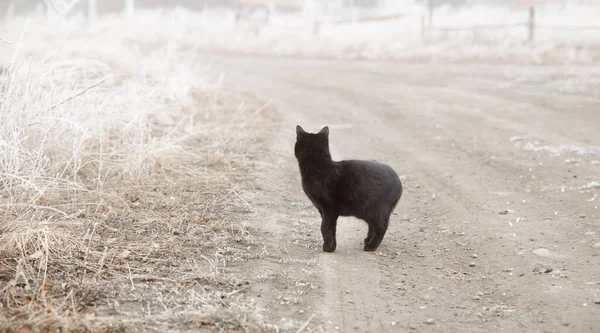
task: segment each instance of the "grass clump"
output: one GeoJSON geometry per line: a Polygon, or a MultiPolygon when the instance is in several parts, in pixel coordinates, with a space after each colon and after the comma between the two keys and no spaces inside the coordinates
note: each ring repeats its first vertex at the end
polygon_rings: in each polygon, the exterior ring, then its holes
{"type": "Polygon", "coordinates": [[[179,46],[176,35],[169,43],[135,43],[142,27],[128,29],[131,23],[120,17],[104,18],[92,26],[76,18],[60,19],[33,16],[4,21],[0,53],[0,191],[0,332],[124,332],[142,330],[158,331],[202,325],[229,330],[265,330],[255,307],[241,295],[247,283],[227,274],[224,267],[248,258],[243,254],[257,244],[242,219],[254,210],[242,194],[252,180],[252,163],[262,147],[263,135],[273,118],[253,97],[225,91],[219,83],[209,83],[204,79],[206,69],[198,66],[192,54],[179,46]],[[112,28],[103,33],[101,28],[109,21],[112,28]]]}

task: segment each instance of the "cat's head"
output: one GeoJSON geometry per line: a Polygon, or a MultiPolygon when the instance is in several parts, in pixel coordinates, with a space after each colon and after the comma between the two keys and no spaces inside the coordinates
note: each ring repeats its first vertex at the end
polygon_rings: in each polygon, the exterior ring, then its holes
{"type": "Polygon", "coordinates": [[[296,130],[297,137],[295,147],[295,156],[298,158],[304,156],[321,156],[330,158],[329,145],[329,130],[328,126],[323,127],[319,132],[315,134],[306,132],[301,126],[297,125],[296,130]]]}

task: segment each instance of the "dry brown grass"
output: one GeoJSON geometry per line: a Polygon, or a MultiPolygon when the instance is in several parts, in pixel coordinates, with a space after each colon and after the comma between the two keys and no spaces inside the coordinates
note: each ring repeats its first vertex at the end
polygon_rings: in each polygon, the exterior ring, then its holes
{"type": "Polygon", "coordinates": [[[250,180],[252,159],[261,143],[256,140],[257,132],[264,131],[269,120],[264,117],[265,112],[253,113],[258,105],[238,109],[242,96],[225,95],[220,97],[224,105],[216,111],[221,119],[215,119],[207,129],[185,141],[183,147],[187,153],[165,157],[150,175],[135,180],[105,182],[101,193],[84,191],[71,197],[77,204],[70,204],[58,196],[48,199],[42,205],[15,213],[8,210],[2,216],[0,278],[3,282],[0,324],[6,325],[9,331],[29,332],[39,330],[94,331],[100,328],[117,331],[142,325],[135,317],[147,315],[151,324],[143,323],[146,329],[180,326],[189,328],[204,325],[251,330],[262,328],[258,318],[248,318],[248,305],[240,301],[239,293],[247,284],[223,272],[229,264],[246,259],[256,246],[250,233],[243,224],[243,216],[253,210],[241,193],[250,180]],[[148,308],[139,314],[140,309],[122,310],[118,303],[146,303],[148,308]],[[89,309],[109,308],[114,315],[107,317],[93,316],[89,309]],[[235,116],[243,121],[225,122],[235,116]],[[78,204],[86,201],[94,204],[78,204]]]}
{"type": "MultiPolygon", "coordinates": [[[[214,152],[209,144],[203,148],[191,148],[198,158],[188,158],[173,165],[162,164],[160,173],[134,183],[105,184],[105,192],[94,199],[104,202],[97,207],[74,206],[75,210],[66,210],[67,216],[35,211],[14,216],[2,231],[2,257],[0,277],[7,283],[2,290],[2,312],[11,327],[36,327],[43,330],[53,327],[84,331],[103,320],[84,316],[79,312],[110,299],[117,302],[125,296],[136,295],[142,300],[146,297],[154,298],[162,291],[148,285],[160,284],[162,290],[172,293],[183,293],[187,290],[196,288],[209,292],[208,296],[202,292],[202,307],[210,306],[210,312],[199,322],[232,325],[234,320],[215,315],[214,302],[222,303],[222,299],[234,296],[245,285],[243,281],[231,280],[221,272],[227,263],[242,260],[246,249],[254,246],[252,237],[241,221],[243,214],[253,210],[240,194],[248,179],[249,171],[247,163],[240,162],[239,154],[249,154],[226,144],[227,153],[214,152]],[[34,228],[29,228],[30,221],[40,219],[44,213],[44,223],[33,223],[34,228]]],[[[195,138],[191,143],[212,142],[211,136],[195,138]]],[[[62,206],[64,201],[46,202],[47,207],[62,206]]],[[[223,308],[225,317],[231,316],[229,305],[223,308]]],[[[189,294],[184,296],[197,299],[200,294],[189,294]]],[[[107,320],[106,327],[112,326],[112,320],[107,320]]],[[[83,193],[87,200],[93,195],[83,193]]]]}
{"type": "Polygon", "coordinates": [[[142,52],[124,46],[121,40],[108,41],[94,31],[72,27],[67,39],[58,38],[57,53],[51,61],[46,59],[48,26],[36,26],[26,46],[19,41],[7,46],[22,45],[0,76],[0,119],[4,125],[0,133],[0,332],[67,332],[192,331],[204,327],[221,331],[263,332],[275,330],[264,323],[255,304],[243,294],[251,281],[236,273],[237,264],[257,257],[261,250],[244,221],[254,210],[243,194],[253,183],[253,163],[260,156],[274,116],[270,110],[250,96],[230,92],[202,81],[202,72],[193,64],[194,58],[177,52],[162,44],[142,52]],[[87,41],[75,50],[67,45],[87,41]],[[23,62],[20,52],[28,54],[29,62],[23,62]],[[105,48],[111,48],[117,56],[105,54],[105,48]]]}

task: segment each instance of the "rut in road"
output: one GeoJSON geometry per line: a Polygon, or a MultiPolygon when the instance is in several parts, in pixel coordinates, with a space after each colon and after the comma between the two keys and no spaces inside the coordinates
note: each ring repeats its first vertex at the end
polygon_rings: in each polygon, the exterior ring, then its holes
{"type": "MultiPolygon", "coordinates": [[[[600,157],[592,154],[550,156],[543,150],[562,145],[596,150],[600,135],[593,124],[599,123],[598,100],[558,94],[533,87],[509,85],[497,78],[476,77],[453,67],[457,74],[436,67],[361,63],[342,63],[228,56],[214,59],[217,70],[224,70],[236,86],[273,102],[282,119],[274,135],[267,165],[274,166],[263,179],[269,204],[261,206],[262,215],[274,216],[261,226],[270,233],[278,234],[283,244],[300,244],[295,247],[280,246],[301,260],[318,262],[311,280],[318,288],[303,297],[309,311],[303,312],[300,320],[316,314],[311,326],[319,326],[325,331],[394,332],[413,328],[422,331],[567,331],[592,332],[599,326],[600,308],[593,302],[600,297],[598,255],[599,213],[593,198],[595,189],[583,190],[582,185],[598,179],[600,157]],[[406,190],[391,219],[388,232],[376,254],[361,251],[367,224],[352,218],[340,218],[338,225],[338,249],[332,254],[321,252],[318,214],[302,192],[293,147],[297,123],[314,132],[326,124],[330,127],[330,145],[334,160],[354,158],[378,160],[390,165],[401,175],[406,190]],[[581,161],[576,167],[564,161],[574,157],[581,161]],[[519,140],[532,140],[527,144],[519,145],[519,140]]],[[[291,266],[289,271],[300,271],[302,266],[291,266]]],[[[275,318],[284,310],[272,309],[275,318]]]]}

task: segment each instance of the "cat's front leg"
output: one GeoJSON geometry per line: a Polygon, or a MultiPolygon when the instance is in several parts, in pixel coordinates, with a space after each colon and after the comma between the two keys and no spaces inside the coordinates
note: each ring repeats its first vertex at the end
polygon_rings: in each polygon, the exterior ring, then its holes
{"type": "Polygon", "coordinates": [[[322,218],[321,228],[321,232],[323,237],[323,252],[334,252],[336,248],[336,233],[337,219],[339,214],[333,212],[323,211],[322,218]]]}

